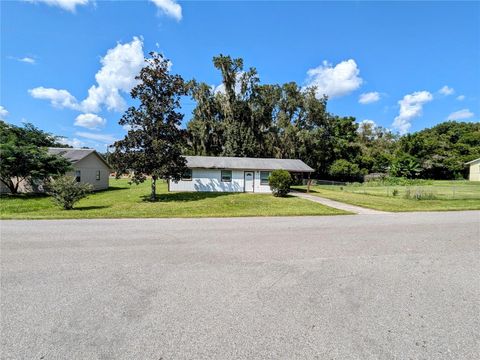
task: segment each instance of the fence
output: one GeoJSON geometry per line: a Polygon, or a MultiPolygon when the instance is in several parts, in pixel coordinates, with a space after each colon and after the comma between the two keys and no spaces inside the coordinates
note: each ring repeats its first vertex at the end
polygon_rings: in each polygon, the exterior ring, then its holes
{"type": "Polygon", "coordinates": [[[377,183],[349,183],[327,180],[312,180],[312,185],[319,187],[326,190],[335,191],[339,191],[376,196],[407,198],[412,199],[445,200],[449,199],[462,200],[480,200],[480,184],[474,182],[462,181],[430,181],[424,184],[414,185],[385,185],[377,183]]]}

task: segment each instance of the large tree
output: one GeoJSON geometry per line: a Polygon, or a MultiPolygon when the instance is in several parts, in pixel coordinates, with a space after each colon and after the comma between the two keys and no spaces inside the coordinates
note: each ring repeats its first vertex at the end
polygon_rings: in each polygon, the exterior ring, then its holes
{"type": "Polygon", "coordinates": [[[49,177],[66,173],[71,167],[71,163],[63,157],[57,155],[49,154],[47,150],[48,147],[57,147],[65,145],[59,143],[57,137],[38,129],[31,124],[25,124],[22,128],[0,121],[0,181],[9,189],[11,193],[16,194],[21,183],[26,181],[31,182],[38,180],[43,180],[49,177]]]}
{"type": "Polygon", "coordinates": [[[139,183],[145,181],[147,176],[151,176],[151,200],[156,200],[156,179],[170,179],[178,181],[186,170],[186,160],[182,155],[182,149],[185,145],[185,133],[179,128],[184,115],[178,112],[181,97],[187,95],[189,91],[189,86],[180,75],[170,74],[169,70],[170,62],[158,53],[152,52],[149,59],[145,59],[147,65],[141,69],[140,74],[135,78],[140,82],[131,90],[131,97],[139,101],[140,105],[130,107],[120,119],[119,124],[129,129],[126,136],[113,144],[114,149],[109,158],[119,174],[133,171],[132,182],[139,183]]]}

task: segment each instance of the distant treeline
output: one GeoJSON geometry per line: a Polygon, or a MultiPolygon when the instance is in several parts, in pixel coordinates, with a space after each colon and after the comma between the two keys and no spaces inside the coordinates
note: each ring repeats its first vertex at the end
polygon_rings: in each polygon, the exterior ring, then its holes
{"type": "Polygon", "coordinates": [[[327,97],[318,98],[315,88],[302,88],[294,82],[278,85],[262,84],[254,67],[244,71],[243,60],[221,55],[213,59],[214,67],[220,71],[223,82],[216,89],[204,83],[190,82],[191,95],[196,103],[192,119],[188,122],[185,134],[187,141],[186,153],[193,155],[299,158],[315,169],[315,177],[320,178],[353,181],[361,180],[367,173],[380,173],[411,178],[453,179],[466,177],[465,162],[480,157],[480,124],[448,121],[416,133],[402,136],[368,122],[358,124],[353,117],[341,117],[327,112],[327,97]]]}

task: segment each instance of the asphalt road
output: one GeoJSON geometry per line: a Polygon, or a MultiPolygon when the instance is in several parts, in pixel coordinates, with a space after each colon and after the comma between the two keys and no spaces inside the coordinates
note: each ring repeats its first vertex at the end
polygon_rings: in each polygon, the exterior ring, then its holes
{"type": "Polygon", "coordinates": [[[81,220],[41,221],[1,221],[1,350],[3,359],[371,359],[480,359],[480,267],[479,262],[480,212],[448,212],[323,217],[207,219],[81,220]]]}

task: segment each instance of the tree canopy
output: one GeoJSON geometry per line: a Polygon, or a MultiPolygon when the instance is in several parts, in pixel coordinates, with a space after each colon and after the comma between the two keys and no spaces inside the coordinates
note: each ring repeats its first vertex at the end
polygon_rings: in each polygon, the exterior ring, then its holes
{"type": "Polygon", "coordinates": [[[63,157],[47,153],[47,147],[58,147],[64,145],[58,142],[58,138],[35,127],[31,124],[26,124],[22,127],[16,126],[0,121],[0,152],[1,156],[0,167],[0,181],[8,187],[10,192],[14,194],[18,192],[19,185],[24,181],[32,182],[38,180],[43,180],[51,176],[63,174],[71,168],[70,162],[63,157]]]}
{"type": "Polygon", "coordinates": [[[132,180],[136,183],[145,181],[147,176],[151,176],[152,181],[151,200],[156,200],[156,180],[161,178],[179,180],[186,169],[186,161],[182,154],[182,150],[185,144],[185,133],[179,128],[184,115],[177,111],[180,107],[180,97],[188,94],[189,87],[180,75],[169,73],[170,62],[158,53],[152,52],[150,57],[136,78],[140,82],[131,90],[131,98],[139,100],[140,104],[129,108],[120,120],[119,124],[128,128],[128,132],[124,139],[118,141],[113,144],[114,150],[109,156],[109,160],[116,169],[118,174],[125,173],[129,171],[133,172],[132,180]]]}

